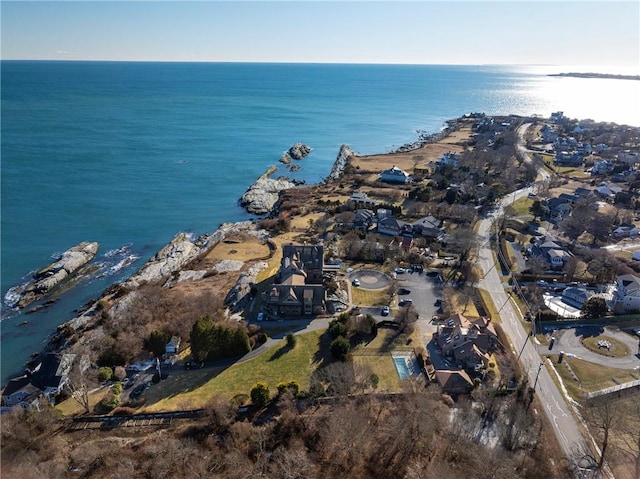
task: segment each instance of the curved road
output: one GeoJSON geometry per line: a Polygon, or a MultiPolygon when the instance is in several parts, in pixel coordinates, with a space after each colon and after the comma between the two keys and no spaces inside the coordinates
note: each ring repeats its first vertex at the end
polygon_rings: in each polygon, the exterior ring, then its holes
{"type": "Polygon", "coordinates": [[[603,336],[608,336],[622,343],[627,347],[629,354],[619,357],[611,357],[602,355],[592,351],[583,346],[581,342],[583,336],[580,331],[586,328],[581,327],[573,329],[557,331],[554,333],[557,337],[552,350],[550,352],[547,346],[538,346],[538,351],[542,354],[547,354],[551,353],[556,354],[562,351],[566,353],[570,353],[581,359],[608,367],[631,370],[633,369],[640,370],[640,350],[638,340],[626,333],[615,329],[604,328],[603,336]]]}
{"type": "MultiPolygon", "coordinates": [[[[500,313],[503,330],[510,339],[516,356],[522,348],[520,361],[527,372],[530,384],[535,385],[537,378],[536,392],[565,454],[569,458],[573,457],[577,448],[583,451],[589,450],[573,415],[555,384],[546,367],[540,367],[541,359],[534,344],[528,341],[528,334],[522,326],[510,297],[505,291],[496,267],[489,239],[495,217],[501,214],[503,208],[517,199],[525,196],[532,191],[532,186],[517,191],[504,198],[496,212],[479,222],[478,238],[481,244],[479,251],[479,264],[485,276],[478,282],[478,287],[488,291],[500,313]]],[[[532,161],[522,145],[523,136],[530,124],[524,124],[518,130],[519,145],[518,152],[527,161],[532,161]]],[[[550,175],[540,168],[540,175],[546,180],[550,175]]]]}

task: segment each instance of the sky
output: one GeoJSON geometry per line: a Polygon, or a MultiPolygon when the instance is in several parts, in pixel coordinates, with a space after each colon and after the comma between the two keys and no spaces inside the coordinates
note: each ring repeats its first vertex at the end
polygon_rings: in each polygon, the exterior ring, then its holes
{"type": "Polygon", "coordinates": [[[549,65],[616,66],[621,70],[640,72],[640,2],[551,0],[523,1],[368,1],[186,1],[1,1],[1,59],[158,61],[273,62],[444,64],[526,64],[549,65]]]}

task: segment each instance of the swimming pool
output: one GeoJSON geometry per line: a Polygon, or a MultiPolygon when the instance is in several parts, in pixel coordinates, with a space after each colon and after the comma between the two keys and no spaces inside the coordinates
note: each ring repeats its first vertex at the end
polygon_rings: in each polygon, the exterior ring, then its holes
{"type": "Polygon", "coordinates": [[[400,379],[404,379],[410,377],[414,377],[419,374],[420,370],[415,356],[411,353],[402,353],[398,354],[393,354],[392,356],[398,375],[400,379]]]}
{"type": "Polygon", "coordinates": [[[408,358],[404,357],[393,357],[393,361],[394,361],[397,372],[400,379],[404,379],[411,376],[411,373],[407,365],[408,358]]]}

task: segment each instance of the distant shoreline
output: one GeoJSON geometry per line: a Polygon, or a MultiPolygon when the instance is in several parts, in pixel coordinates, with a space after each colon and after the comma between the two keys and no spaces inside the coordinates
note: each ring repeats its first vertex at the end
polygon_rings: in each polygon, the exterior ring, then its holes
{"type": "Polygon", "coordinates": [[[625,75],[617,74],[595,73],[585,73],[571,72],[569,73],[564,73],[548,74],[547,76],[573,77],[578,78],[592,78],[609,79],[632,80],[640,80],[640,75],[625,75]]]}

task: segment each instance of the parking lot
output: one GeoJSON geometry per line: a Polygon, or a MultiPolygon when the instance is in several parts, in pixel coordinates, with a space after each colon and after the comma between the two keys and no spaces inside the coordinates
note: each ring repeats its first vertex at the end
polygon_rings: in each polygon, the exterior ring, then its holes
{"type": "Polygon", "coordinates": [[[442,284],[439,280],[437,275],[429,275],[426,273],[406,272],[401,274],[397,274],[397,278],[399,288],[405,288],[409,290],[409,294],[402,294],[397,297],[397,301],[411,299],[413,305],[419,316],[417,323],[421,335],[422,343],[426,346],[431,339],[433,334],[436,330],[438,326],[431,322],[432,317],[439,312],[439,306],[436,306],[436,301],[442,298],[441,291],[442,284]]]}

